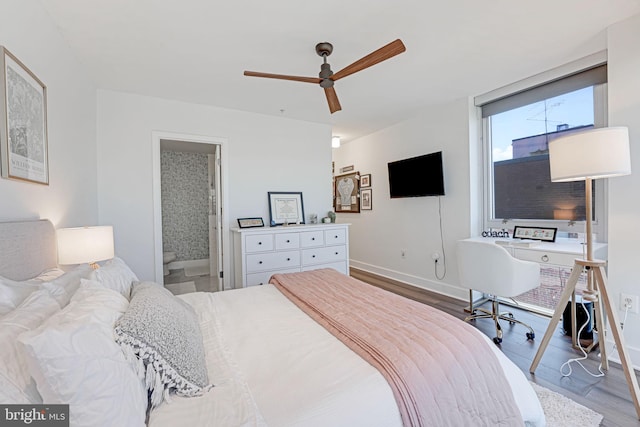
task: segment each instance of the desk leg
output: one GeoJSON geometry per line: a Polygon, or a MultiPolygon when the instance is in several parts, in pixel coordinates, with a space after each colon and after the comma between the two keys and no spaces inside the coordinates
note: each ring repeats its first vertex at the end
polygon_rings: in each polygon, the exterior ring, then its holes
{"type": "Polygon", "coordinates": [[[571,320],[571,334],[572,344],[573,348],[578,348],[578,343],[579,343],[577,335],[577,329],[576,296],[575,287],[572,293],[570,310],[571,320]]]}

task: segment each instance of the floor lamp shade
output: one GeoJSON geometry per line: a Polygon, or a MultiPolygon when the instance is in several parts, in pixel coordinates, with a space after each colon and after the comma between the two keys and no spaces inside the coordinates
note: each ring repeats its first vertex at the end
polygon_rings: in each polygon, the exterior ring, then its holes
{"type": "Polygon", "coordinates": [[[631,173],[628,129],[624,127],[611,127],[607,128],[600,128],[573,134],[549,142],[549,153],[551,181],[556,182],[584,180],[588,178],[595,179],[627,175],[631,173]]]}
{"type": "Polygon", "coordinates": [[[114,257],[114,251],[113,230],[112,226],[95,226],[91,227],[63,228],[57,230],[58,256],[58,260],[59,264],[64,265],[90,263],[110,259],[114,257]]]}

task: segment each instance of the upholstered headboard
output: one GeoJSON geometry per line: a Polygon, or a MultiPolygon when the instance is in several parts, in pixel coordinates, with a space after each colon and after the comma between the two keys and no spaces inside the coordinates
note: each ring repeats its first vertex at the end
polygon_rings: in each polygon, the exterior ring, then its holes
{"type": "Polygon", "coordinates": [[[48,220],[33,220],[29,221],[0,222],[0,276],[15,280],[25,280],[36,276],[45,270],[57,266],[57,256],[56,233],[52,223],[48,220]]]}

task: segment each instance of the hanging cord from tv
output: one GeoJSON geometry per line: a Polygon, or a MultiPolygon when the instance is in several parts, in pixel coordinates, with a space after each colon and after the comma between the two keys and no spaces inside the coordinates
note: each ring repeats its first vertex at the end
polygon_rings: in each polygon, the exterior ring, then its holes
{"type": "Polygon", "coordinates": [[[438,259],[434,264],[434,270],[435,276],[438,280],[442,280],[445,278],[447,271],[446,260],[446,256],[444,248],[443,226],[442,223],[442,209],[441,196],[438,196],[438,204],[439,224],[441,245],[443,272],[441,277],[439,274],[439,269],[438,267],[440,263],[438,259]]]}

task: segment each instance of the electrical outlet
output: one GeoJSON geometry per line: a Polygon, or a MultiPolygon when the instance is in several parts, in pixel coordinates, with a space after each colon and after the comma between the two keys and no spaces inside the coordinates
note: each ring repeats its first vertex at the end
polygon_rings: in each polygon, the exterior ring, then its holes
{"type": "Polygon", "coordinates": [[[622,293],[620,295],[620,309],[624,311],[628,309],[631,312],[638,314],[640,313],[640,296],[622,293]]]}
{"type": "Polygon", "coordinates": [[[432,259],[437,263],[440,258],[440,256],[439,252],[433,252],[431,258],[432,256],[432,259]]]}

